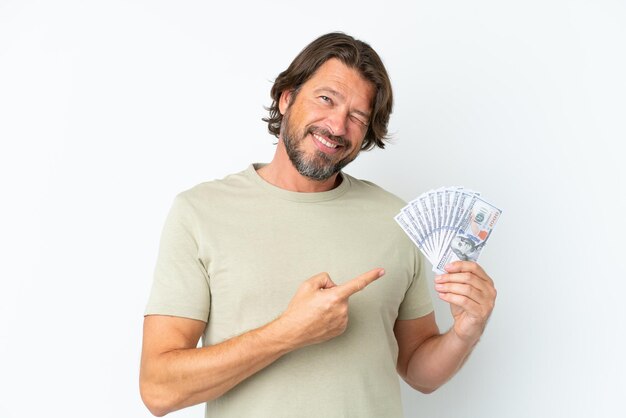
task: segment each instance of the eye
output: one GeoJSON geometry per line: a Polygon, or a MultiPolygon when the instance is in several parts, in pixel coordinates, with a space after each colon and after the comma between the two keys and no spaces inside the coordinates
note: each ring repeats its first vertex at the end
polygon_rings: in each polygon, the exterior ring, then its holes
{"type": "Polygon", "coordinates": [[[369,123],[370,122],[363,117],[358,115],[352,115],[351,117],[352,121],[353,121],[362,127],[366,128],[368,125],[369,123]]]}
{"type": "Polygon", "coordinates": [[[321,100],[325,102],[330,104],[331,102],[332,104],[332,100],[327,96],[323,95],[319,97],[321,100]]]}

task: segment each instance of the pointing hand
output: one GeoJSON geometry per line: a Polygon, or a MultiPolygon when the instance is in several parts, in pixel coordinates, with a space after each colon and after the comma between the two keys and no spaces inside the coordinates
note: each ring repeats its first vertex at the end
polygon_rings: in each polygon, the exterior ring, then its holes
{"type": "Polygon", "coordinates": [[[340,285],[336,285],[327,273],[320,273],[303,282],[290,302],[288,308],[278,320],[285,326],[285,332],[289,335],[296,347],[300,347],[329,340],[343,333],[347,327],[348,321],[348,301],[349,297],[362,290],[374,281],[383,276],[385,271],[379,267],[358,276],[340,285]]]}

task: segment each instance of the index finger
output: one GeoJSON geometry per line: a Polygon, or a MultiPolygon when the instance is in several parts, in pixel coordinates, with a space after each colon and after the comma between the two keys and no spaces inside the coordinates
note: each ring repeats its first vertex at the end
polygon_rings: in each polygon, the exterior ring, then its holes
{"type": "Polygon", "coordinates": [[[385,273],[384,269],[380,268],[376,268],[358,276],[342,284],[335,287],[333,291],[338,292],[341,297],[347,298],[358,292],[362,290],[371,283],[384,275],[385,273]]]}
{"type": "Polygon", "coordinates": [[[478,263],[469,261],[456,261],[445,266],[446,273],[471,272],[482,279],[488,282],[492,282],[491,278],[488,275],[484,270],[478,263]]]}

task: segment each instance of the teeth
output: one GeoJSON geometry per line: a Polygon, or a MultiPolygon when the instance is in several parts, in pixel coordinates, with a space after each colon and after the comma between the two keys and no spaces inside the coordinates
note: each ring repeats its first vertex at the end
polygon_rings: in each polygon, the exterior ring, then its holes
{"type": "Polygon", "coordinates": [[[320,142],[326,146],[330,148],[336,148],[337,146],[337,145],[330,143],[320,136],[316,134],[313,134],[314,137],[320,142]]]}

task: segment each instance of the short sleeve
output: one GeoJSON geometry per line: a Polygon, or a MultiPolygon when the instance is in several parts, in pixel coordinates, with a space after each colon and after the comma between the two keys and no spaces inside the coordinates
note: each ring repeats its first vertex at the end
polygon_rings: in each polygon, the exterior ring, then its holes
{"type": "Polygon", "coordinates": [[[433,311],[433,306],[428,287],[427,280],[426,264],[424,258],[416,249],[415,252],[415,273],[411,283],[405,294],[404,299],[400,306],[397,319],[402,320],[416,319],[426,315],[433,311]]]}
{"type": "Polygon", "coordinates": [[[145,311],[145,315],[157,314],[190,318],[208,322],[211,300],[208,274],[199,256],[198,234],[193,207],[182,193],[175,198],[168,215],[162,232],[151,292],[145,311]]]}

